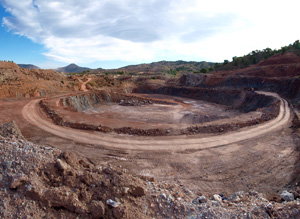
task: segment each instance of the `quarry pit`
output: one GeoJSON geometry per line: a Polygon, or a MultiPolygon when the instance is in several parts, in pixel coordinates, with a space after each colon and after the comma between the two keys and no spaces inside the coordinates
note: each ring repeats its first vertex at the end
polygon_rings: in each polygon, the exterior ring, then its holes
{"type": "Polygon", "coordinates": [[[166,87],[158,90],[151,90],[141,93],[118,93],[101,91],[99,92],[89,92],[82,94],[64,96],[42,100],[39,104],[52,120],[55,124],[68,127],[95,131],[144,136],[164,136],[221,133],[259,124],[275,118],[279,112],[279,100],[274,97],[247,91],[227,90],[216,91],[208,89],[193,89],[170,87],[166,87]]]}
{"type": "Polygon", "coordinates": [[[271,198],[285,185],[292,181],[295,173],[293,169],[298,157],[292,155],[290,145],[295,143],[292,132],[286,129],[290,124],[293,117],[290,112],[288,103],[277,94],[269,92],[256,92],[245,90],[221,90],[180,87],[163,87],[152,89],[137,88],[131,92],[115,92],[111,91],[83,92],[40,98],[27,102],[21,112],[26,122],[21,128],[26,136],[33,141],[50,145],[55,145],[61,149],[73,151],[88,158],[95,163],[100,161],[122,166],[132,171],[137,175],[145,177],[153,177],[158,180],[183,184],[193,190],[206,194],[213,192],[222,192],[229,193],[234,191],[251,189],[262,190],[271,198]],[[39,130],[39,136],[34,135],[35,130],[39,130]]]}
{"type": "MultiPolygon", "coordinates": [[[[3,97],[0,101],[0,119],[2,123],[8,123],[14,120],[21,133],[24,138],[40,146],[32,147],[32,155],[38,157],[41,161],[51,148],[62,150],[64,154],[73,153],[92,166],[118,167],[124,169],[124,175],[131,174],[148,185],[158,183],[157,192],[159,198],[171,184],[177,186],[170,190],[176,195],[182,190],[184,194],[189,194],[194,197],[203,195],[210,198],[214,194],[223,194],[226,198],[240,190],[250,194],[257,191],[265,194],[265,201],[285,205],[280,195],[284,189],[295,193],[295,197],[299,197],[300,137],[299,109],[300,99],[298,70],[300,66],[293,63],[284,63],[284,68],[279,66],[255,66],[230,72],[219,71],[209,74],[188,74],[180,77],[149,75],[102,76],[96,75],[63,77],[51,72],[45,72],[45,80],[41,80],[39,73],[37,79],[27,84],[27,75],[35,72],[19,70],[18,66],[6,71],[20,74],[24,84],[5,82],[1,93],[3,97]],[[34,84],[43,86],[32,89],[34,84]],[[42,149],[38,155],[36,148],[42,149]]],[[[114,180],[115,176],[109,170],[100,176],[110,176],[112,180],[100,182],[105,191],[122,192],[124,185],[117,188],[114,180]]],[[[16,150],[27,151],[27,146],[22,148],[26,143],[22,140],[9,142],[4,138],[4,161],[8,164],[10,159],[5,150],[13,145],[19,145],[16,150]]],[[[39,169],[33,169],[35,176],[43,178],[44,162],[39,169]]],[[[153,192],[148,190],[150,203],[152,209],[153,192]]],[[[14,149],[10,149],[17,162],[19,158],[14,149]]],[[[140,198],[127,201],[135,206],[140,198]]],[[[240,209],[240,202],[230,204],[230,208],[234,205],[240,209]]],[[[15,196],[16,189],[11,189],[11,193],[15,196]]],[[[80,180],[74,173],[73,179],[80,180]]],[[[67,171],[63,177],[70,177],[67,171]]],[[[57,184],[50,185],[56,190],[57,184]]],[[[8,126],[7,132],[14,130],[8,126]]],[[[14,173],[16,169],[7,169],[14,173]]],[[[106,209],[111,213],[109,205],[106,209]]],[[[20,164],[13,161],[13,165],[20,164]]],[[[57,177],[52,177],[55,182],[57,177]]]]}

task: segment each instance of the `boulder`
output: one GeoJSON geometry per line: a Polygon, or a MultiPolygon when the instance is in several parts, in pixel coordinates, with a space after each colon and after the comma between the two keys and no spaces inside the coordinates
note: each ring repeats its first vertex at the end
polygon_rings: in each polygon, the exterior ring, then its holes
{"type": "Polygon", "coordinates": [[[285,191],[282,192],[280,196],[284,201],[294,201],[294,195],[291,193],[285,190],[285,191]]]}

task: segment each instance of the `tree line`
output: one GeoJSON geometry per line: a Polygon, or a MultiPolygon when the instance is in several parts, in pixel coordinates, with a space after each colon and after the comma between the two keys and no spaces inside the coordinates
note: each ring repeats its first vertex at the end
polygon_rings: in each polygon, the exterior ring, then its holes
{"type": "Polygon", "coordinates": [[[216,63],[214,67],[214,70],[230,70],[238,68],[244,68],[257,63],[263,60],[271,57],[275,55],[282,54],[289,52],[293,52],[298,55],[300,56],[300,44],[299,40],[297,40],[293,43],[288,45],[289,46],[284,46],[279,49],[275,49],[273,50],[270,48],[266,48],[262,50],[255,50],[241,57],[237,57],[235,56],[233,57],[231,62],[228,60],[224,60],[224,62],[222,63],[216,63]]]}

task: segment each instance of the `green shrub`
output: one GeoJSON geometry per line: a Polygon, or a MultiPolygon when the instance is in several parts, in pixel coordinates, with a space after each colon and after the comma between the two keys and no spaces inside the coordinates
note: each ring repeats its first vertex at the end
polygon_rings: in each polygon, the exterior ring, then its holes
{"type": "Polygon", "coordinates": [[[174,75],[174,76],[177,75],[177,71],[174,69],[169,69],[167,72],[167,74],[174,75]]]}

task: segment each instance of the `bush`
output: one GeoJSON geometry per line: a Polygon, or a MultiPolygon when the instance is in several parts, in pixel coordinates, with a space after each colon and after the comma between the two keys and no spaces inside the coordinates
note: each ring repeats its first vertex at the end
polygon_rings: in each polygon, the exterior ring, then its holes
{"type": "Polygon", "coordinates": [[[95,86],[97,85],[95,81],[91,81],[87,83],[93,87],[97,87],[95,86]]]}
{"type": "Polygon", "coordinates": [[[174,75],[174,76],[177,75],[177,71],[175,69],[171,69],[167,71],[167,74],[174,75]]]}
{"type": "Polygon", "coordinates": [[[207,73],[209,71],[205,68],[201,68],[200,72],[203,73],[207,73]]]}

